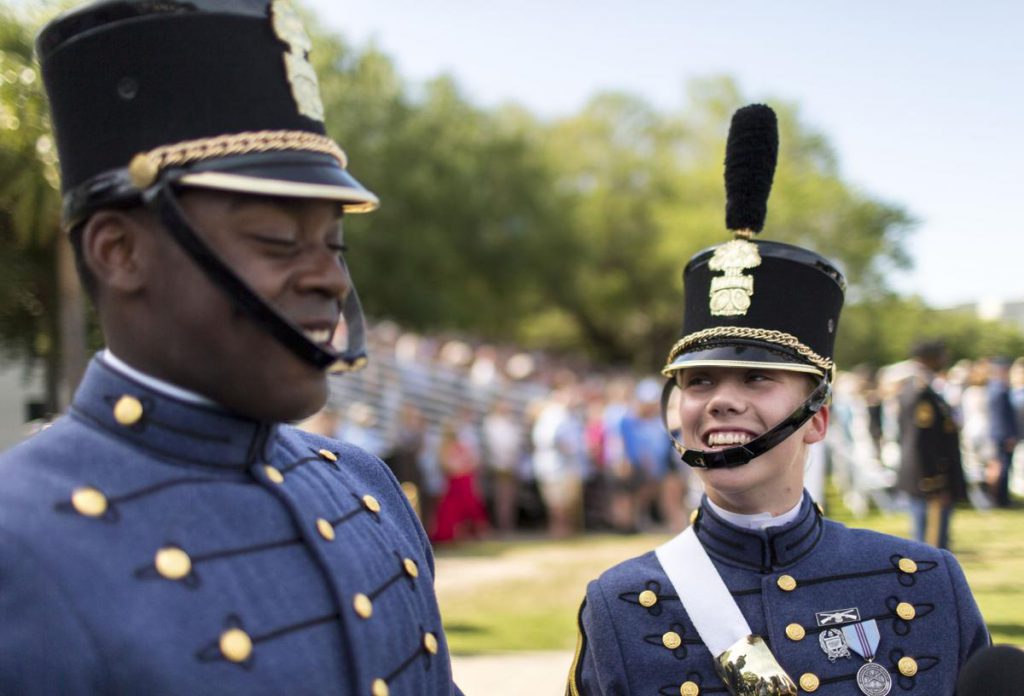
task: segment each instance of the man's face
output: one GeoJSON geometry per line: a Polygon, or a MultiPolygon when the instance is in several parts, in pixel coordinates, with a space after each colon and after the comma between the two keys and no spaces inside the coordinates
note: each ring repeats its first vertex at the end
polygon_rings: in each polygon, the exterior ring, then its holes
{"type": "MultiPolygon", "coordinates": [[[[676,379],[680,391],[679,410],[682,440],[689,449],[716,451],[745,444],[779,424],[804,402],[812,386],[806,374],[778,370],[714,367],[684,369],[676,379]]],[[[827,408],[823,408],[790,437],[764,454],[739,467],[697,471],[715,503],[733,503],[727,507],[738,512],[759,512],[771,510],[772,501],[790,498],[803,487],[804,464],[807,444],[821,440],[824,436],[828,418],[827,408]],[[758,509],[744,510],[739,503],[750,503],[758,509]]]]}
{"type": "MultiPolygon", "coordinates": [[[[154,251],[161,255],[149,286],[150,323],[161,336],[158,370],[179,385],[201,393],[234,412],[260,419],[293,420],[308,416],[322,406],[327,396],[326,373],[300,359],[237,309],[232,300],[181,251],[165,229],[154,229],[154,251]]],[[[182,206],[195,231],[255,293],[319,344],[327,345],[339,319],[341,301],[349,289],[349,277],[340,256],[342,236],[338,206],[330,201],[274,198],[194,190],[181,195],[182,206]]]]}

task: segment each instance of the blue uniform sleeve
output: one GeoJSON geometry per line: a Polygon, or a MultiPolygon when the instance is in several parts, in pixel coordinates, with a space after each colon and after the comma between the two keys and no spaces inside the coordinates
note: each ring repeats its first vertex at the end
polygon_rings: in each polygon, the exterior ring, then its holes
{"type": "Polygon", "coordinates": [[[0,694],[33,694],[43,696],[67,694],[88,694],[109,692],[111,683],[104,673],[104,662],[99,655],[95,641],[58,584],[58,580],[35,560],[30,548],[26,548],[0,530],[0,694]]]}
{"type": "Polygon", "coordinates": [[[990,645],[991,641],[989,633],[960,565],[952,554],[946,550],[942,550],[946,568],[949,575],[957,608],[959,631],[959,660],[958,671],[975,651],[983,647],[990,645]]]}
{"type": "Polygon", "coordinates": [[[588,584],[587,594],[579,611],[579,631],[577,651],[569,676],[567,696],[615,696],[628,693],[625,667],[615,628],[610,618],[606,600],[598,580],[588,584]]]}

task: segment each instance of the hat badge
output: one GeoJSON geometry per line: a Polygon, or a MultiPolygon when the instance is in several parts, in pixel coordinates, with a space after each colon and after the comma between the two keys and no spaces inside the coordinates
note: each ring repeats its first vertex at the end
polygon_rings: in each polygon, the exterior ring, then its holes
{"type": "Polygon", "coordinates": [[[318,81],[315,71],[307,58],[307,54],[312,48],[312,42],[304,27],[300,16],[289,0],[273,0],[271,6],[272,26],[278,38],[288,45],[288,51],[284,53],[284,60],[286,73],[299,113],[311,119],[322,122],[324,118],[324,109],[320,95],[318,81]]]}
{"type": "Polygon", "coordinates": [[[726,243],[718,247],[708,264],[710,270],[723,272],[722,276],[713,278],[710,287],[710,311],[713,316],[744,316],[750,307],[754,280],[752,276],[743,274],[743,271],[760,265],[761,259],[757,246],[748,240],[740,238],[726,243]]]}

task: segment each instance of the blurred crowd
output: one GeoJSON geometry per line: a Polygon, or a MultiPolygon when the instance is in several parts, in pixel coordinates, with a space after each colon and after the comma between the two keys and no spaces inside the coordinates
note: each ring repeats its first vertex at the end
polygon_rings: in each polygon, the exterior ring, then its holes
{"type": "Polygon", "coordinates": [[[628,533],[655,528],[682,530],[700,493],[671,448],[660,417],[661,380],[622,374],[599,374],[587,366],[547,355],[404,332],[390,323],[380,323],[370,333],[371,362],[366,369],[334,380],[328,407],[301,426],[355,444],[381,457],[392,469],[435,542],[506,535],[515,531],[540,530],[561,538],[590,528],[628,533]]]}
{"type": "MultiPolygon", "coordinates": [[[[335,379],[328,407],[301,426],[357,445],[381,457],[392,469],[435,543],[537,530],[560,538],[590,529],[625,533],[682,530],[702,492],[700,481],[680,461],[664,431],[660,406],[663,379],[598,371],[586,365],[514,348],[471,344],[456,338],[416,335],[384,321],[370,332],[371,362],[365,370],[335,379]]],[[[853,514],[865,514],[871,506],[890,511],[906,505],[895,487],[900,457],[897,394],[912,372],[909,361],[874,370],[863,368],[837,374],[829,438],[812,449],[806,484],[815,498],[824,501],[826,476],[830,476],[853,514]]],[[[1016,439],[1024,429],[1024,358],[1011,366],[1000,360],[961,361],[939,376],[934,386],[950,404],[961,432],[965,474],[972,503],[980,507],[1009,504],[1007,489],[1024,496],[1024,449],[1016,439]],[[992,413],[1002,393],[1009,412],[992,413]],[[996,427],[1005,423],[1006,413],[1013,414],[1010,429],[996,427]]]]}
{"type": "MultiPolygon", "coordinates": [[[[960,446],[964,477],[970,502],[975,508],[1009,507],[1012,494],[1024,495],[1024,447],[1019,439],[1024,432],[1024,357],[1011,362],[1001,358],[983,358],[974,361],[961,360],[936,375],[931,386],[948,404],[960,435],[960,446]]],[[[899,395],[905,382],[914,378],[916,371],[910,360],[875,370],[860,368],[837,376],[829,440],[830,461],[835,482],[844,495],[844,501],[856,514],[863,514],[872,503],[885,510],[899,506],[893,487],[900,466],[899,395]]]]}

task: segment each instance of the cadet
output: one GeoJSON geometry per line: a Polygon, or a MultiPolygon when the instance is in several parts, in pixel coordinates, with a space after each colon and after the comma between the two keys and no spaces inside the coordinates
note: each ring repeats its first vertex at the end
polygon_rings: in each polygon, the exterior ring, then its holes
{"type": "Polygon", "coordinates": [[[365,360],[362,314],[342,258],[341,214],[372,210],[378,200],[347,172],[345,154],[325,133],[316,76],[307,58],[310,41],[288,0],[190,1],[105,0],[58,17],[41,32],[37,46],[50,103],[62,170],[64,215],[85,285],[94,300],[109,347],[92,361],[67,416],[0,458],[0,691],[6,694],[450,694],[456,691],[433,587],[432,549],[398,485],[382,462],[360,450],[280,424],[310,415],[326,402],[328,370],[357,368],[365,360]]]}
{"type": "Polygon", "coordinates": [[[823,439],[828,425],[830,384],[834,374],[833,349],[844,292],[844,278],[828,260],[801,247],[750,239],[762,228],[779,144],[774,112],[756,104],[735,113],[726,154],[727,225],[736,239],[695,255],[684,271],[686,305],[683,336],[668,355],[663,407],[677,389],[681,439],[676,448],[705,484],[706,494],[688,530],[652,552],[615,566],[589,585],[579,616],[580,640],[568,683],[568,694],[696,695],[700,694],[789,695],[800,693],[884,695],[895,689],[933,696],[952,693],[959,668],[973,651],[988,643],[988,635],[959,565],[947,551],[863,530],[853,530],[826,519],[802,487],[808,446],[823,439]]]}
{"type": "Polygon", "coordinates": [[[962,469],[959,433],[949,405],[932,387],[936,372],[943,367],[946,359],[945,347],[940,341],[926,341],[915,346],[911,363],[914,373],[903,382],[899,397],[899,413],[901,456],[898,484],[910,497],[914,534],[917,540],[945,549],[949,548],[949,524],[955,503],[966,499],[966,486],[962,469]]]}

